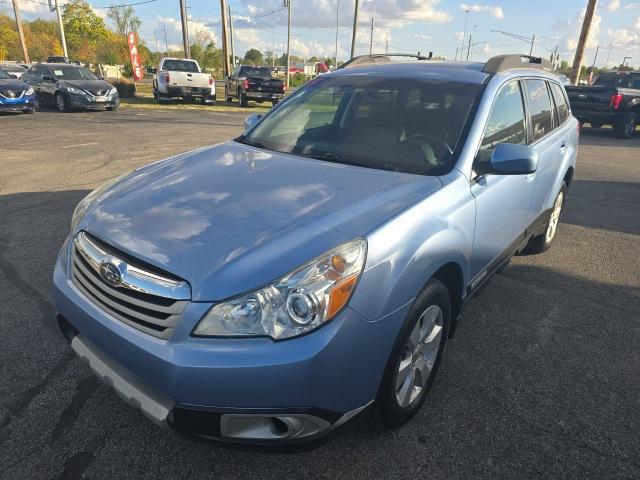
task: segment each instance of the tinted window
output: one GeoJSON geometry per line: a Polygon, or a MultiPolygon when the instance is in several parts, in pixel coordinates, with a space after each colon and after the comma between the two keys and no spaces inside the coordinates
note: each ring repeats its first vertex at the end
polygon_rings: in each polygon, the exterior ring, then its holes
{"type": "Polygon", "coordinates": [[[345,75],[333,77],[319,77],[295,93],[240,140],[266,149],[296,154],[339,163],[351,163],[367,167],[431,175],[438,175],[451,170],[454,158],[451,152],[455,150],[482,85],[463,83],[380,77],[368,75],[345,75]]]}
{"type": "Polygon", "coordinates": [[[567,120],[569,116],[569,110],[566,98],[563,91],[563,88],[557,84],[554,83],[550,83],[552,93],[556,107],[559,119],[559,124],[563,124],[567,120]]]}
{"type": "Polygon", "coordinates": [[[1,68],[0,69],[0,79],[11,79],[12,77],[6,72],[1,68]]]}
{"type": "Polygon", "coordinates": [[[541,138],[550,132],[553,128],[552,115],[552,108],[545,80],[525,80],[526,89],[528,98],[529,108],[529,113],[531,121],[533,137],[533,141],[541,138]]]}
{"type": "Polygon", "coordinates": [[[240,76],[252,77],[271,78],[271,69],[264,67],[256,67],[244,66],[240,68],[240,76]]]}
{"type": "Polygon", "coordinates": [[[613,73],[611,74],[602,74],[595,80],[594,85],[600,86],[604,86],[610,88],[616,87],[617,88],[640,88],[640,76],[627,74],[617,74],[613,73]]]}
{"type": "Polygon", "coordinates": [[[521,90],[518,81],[511,81],[502,87],[495,99],[485,130],[479,153],[479,157],[480,161],[488,161],[496,145],[502,143],[526,144],[526,133],[525,114],[521,90]]]}
{"type": "Polygon", "coordinates": [[[163,70],[172,71],[190,72],[197,73],[199,72],[198,68],[195,62],[186,60],[165,60],[162,66],[163,70]]]}

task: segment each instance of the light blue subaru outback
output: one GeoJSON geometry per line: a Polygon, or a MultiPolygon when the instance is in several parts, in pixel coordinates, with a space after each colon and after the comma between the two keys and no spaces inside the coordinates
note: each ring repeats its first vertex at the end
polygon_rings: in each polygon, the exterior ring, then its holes
{"type": "Polygon", "coordinates": [[[546,60],[524,56],[499,56],[482,63],[395,60],[376,55],[354,59],[338,71],[314,79],[263,117],[249,116],[245,133],[235,140],[186,153],[133,171],[98,188],[81,201],[73,215],[71,231],[57,259],[54,277],[58,322],[74,351],[108,384],[155,423],[196,437],[233,442],[293,442],[317,439],[370,406],[379,424],[392,429],[409,420],[424,403],[441,361],[446,340],[453,334],[466,302],[519,251],[542,252],[551,246],[575,165],[580,126],[570,112],[565,92],[546,60]]]}

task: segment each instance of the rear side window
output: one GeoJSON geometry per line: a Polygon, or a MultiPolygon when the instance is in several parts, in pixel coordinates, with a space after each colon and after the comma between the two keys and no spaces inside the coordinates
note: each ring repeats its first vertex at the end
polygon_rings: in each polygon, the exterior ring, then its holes
{"type": "Polygon", "coordinates": [[[551,131],[553,127],[552,114],[552,106],[545,80],[532,80],[530,79],[525,81],[529,107],[529,112],[532,126],[533,142],[543,137],[551,131]]]}
{"type": "Polygon", "coordinates": [[[515,80],[506,84],[501,88],[496,97],[484,132],[483,138],[479,152],[479,162],[488,161],[490,158],[496,145],[502,143],[526,144],[526,133],[525,114],[522,95],[519,81],[515,80]]]}
{"type": "Polygon", "coordinates": [[[569,110],[566,98],[564,94],[563,89],[560,85],[551,82],[550,85],[553,97],[556,107],[560,125],[564,123],[568,119],[569,115],[569,110]]]}

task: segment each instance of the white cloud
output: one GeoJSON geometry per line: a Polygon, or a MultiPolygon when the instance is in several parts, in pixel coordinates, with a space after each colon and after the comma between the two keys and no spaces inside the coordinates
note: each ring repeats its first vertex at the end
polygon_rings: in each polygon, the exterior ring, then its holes
{"type": "Polygon", "coordinates": [[[621,4],[620,0],[610,0],[606,5],[606,10],[610,12],[614,12],[618,10],[620,8],[620,4],[621,4]]]}
{"type": "Polygon", "coordinates": [[[624,8],[625,10],[640,9],[640,2],[633,2],[625,5],[624,8]]]}
{"type": "Polygon", "coordinates": [[[473,4],[460,4],[460,9],[463,11],[467,11],[479,13],[486,13],[498,19],[504,18],[504,12],[500,6],[496,6],[473,4]]]}
{"type": "Polygon", "coordinates": [[[464,37],[464,32],[458,31],[459,32],[454,32],[454,36],[457,41],[462,41],[464,37]]]}
{"type": "MultiPolygon", "coordinates": [[[[577,45],[586,9],[582,9],[580,13],[573,18],[567,21],[560,21],[552,27],[560,33],[559,42],[561,49],[568,53],[574,54],[577,45]]],[[[598,38],[601,28],[602,17],[597,14],[594,14],[592,23],[586,45],[587,48],[595,48],[598,43],[598,38]]]]}
{"type": "MultiPolygon", "coordinates": [[[[218,43],[216,33],[206,24],[199,21],[195,21],[190,19],[188,23],[189,31],[189,36],[192,42],[197,35],[201,35],[208,40],[212,41],[217,45],[218,43]]],[[[182,34],[182,30],[181,21],[178,20],[172,17],[164,17],[157,14],[157,18],[160,23],[165,25],[176,33],[182,34]]]]}
{"type": "MultiPolygon", "coordinates": [[[[608,33],[613,39],[613,47],[625,49],[630,48],[640,47],[640,34],[636,31],[631,32],[627,29],[622,28],[620,29],[608,29],[608,33]]],[[[638,19],[638,23],[640,23],[640,19],[638,19]]]]}
{"type": "Polygon", "coordinates": [[[432,40],[432,36],[431,35],[421,34],[415,34],[411,37],[417,40],[425,41],[432,40]]]}

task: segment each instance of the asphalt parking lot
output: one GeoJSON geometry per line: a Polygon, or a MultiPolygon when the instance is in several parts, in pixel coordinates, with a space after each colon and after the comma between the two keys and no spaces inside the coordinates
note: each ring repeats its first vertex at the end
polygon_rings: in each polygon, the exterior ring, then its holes
{"type": "Polygon", "coordinates": [[[114,112],[83,112],[64,114],[44,110],[33,115],[0,116],[0,435],[0,479],[149,478],[291,478],[546,478],[640,478],[640,135],[629,141],[613,138],[610,130],[584,128],[577,169],[556,242],[550,251],[539,256],[518,256],[470,305],[454,339],[449,342],[440,374],[424,408],[406,427],[390,432],[380,431],[365,414],[315,448],[301,451],[270,451],[230,448],[204,444],[158,429],[97,380],[75,356],[54,325],[51,280],[55,256],[69,229],[69,221],[76,202],[101,182],[136,167],[181,152],[232,138],[241,132],[244,113],[126,108],[114,112]]]}

